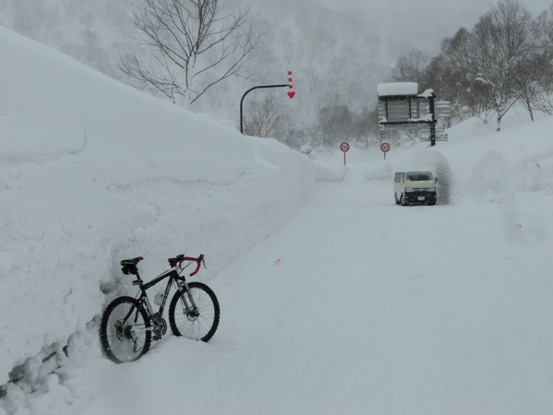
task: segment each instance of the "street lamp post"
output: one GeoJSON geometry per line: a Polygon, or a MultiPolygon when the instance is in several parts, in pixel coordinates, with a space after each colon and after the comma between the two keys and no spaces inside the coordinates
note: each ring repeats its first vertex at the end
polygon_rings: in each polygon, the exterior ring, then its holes
{"type": "Polygon", "coordinates": [[[268,85],[256,86],[251,88],[245,92],[241,99],[240,104],[240,132],[243,133],[243,103],[244,99],[248,93],[256,89],[271,88],[289,87],[288,86],[288,84],[279,84],[277,85],[268,85]]]}
{"type": "Polygon", "coordinates": [[[243,103],[244,99],[248,93],[256,89],[277,88],[288,88],[289,90],[287,93],[290,99],[291,99],[295,96],[295,92],[292,83],[292,71],[288,71],[288,84],[265,85],[257,86],[251,88],[244,93],[241,99],[240,104],[240,131],[243,135],[243,103]]]}

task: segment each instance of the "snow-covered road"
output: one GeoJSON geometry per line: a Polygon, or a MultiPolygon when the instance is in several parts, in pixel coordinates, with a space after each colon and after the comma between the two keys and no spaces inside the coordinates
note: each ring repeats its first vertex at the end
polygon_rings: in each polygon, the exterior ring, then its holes
{"type": "Polygon", "coordinates": [[[209,284],[219,296],[222,315],[220,327],[210,344],[203,344],[167,336],[137,363],[115,366],[100,356],[92,338],[83,364],[71,363],[66,382],[80,397],[67,408],[74,414],[153,413],[222,414],[481,414],[547,414],[553,409],[553,398],[546,387],[553,377],[552,293],[551,272],[545,266],[553,230],[547,209],[517,209],[500,205],[394,206],[390,181],[365,180],[362,168],[352,167],[344,182],[319,184],[316,194],[289,223],[209,284]]]}

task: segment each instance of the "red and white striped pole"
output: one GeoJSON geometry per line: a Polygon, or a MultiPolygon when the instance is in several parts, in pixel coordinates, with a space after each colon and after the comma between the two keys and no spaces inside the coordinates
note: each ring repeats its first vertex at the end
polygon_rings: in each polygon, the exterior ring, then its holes
{"type": "Polygon", "coordinates": [[[288,89],[289,89],[287,93],[291,100],[292,99],[293,99],[295,95],[295,93],[292,82],[292,71],[288,71],[288,89]]]}

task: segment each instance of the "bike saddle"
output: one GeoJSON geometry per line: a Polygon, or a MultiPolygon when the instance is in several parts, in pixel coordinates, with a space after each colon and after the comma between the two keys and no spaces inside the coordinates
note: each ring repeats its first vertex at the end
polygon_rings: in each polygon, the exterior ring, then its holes
{"type": "Polygon", "coordinates": [[[136,265],[144,258],[142,257],[135,257],[137,258],[130,259],[126,259],[121,261],[122,271],[125,275],[131,274],[136,275],[137,273],[137,269],[136,265]]]}

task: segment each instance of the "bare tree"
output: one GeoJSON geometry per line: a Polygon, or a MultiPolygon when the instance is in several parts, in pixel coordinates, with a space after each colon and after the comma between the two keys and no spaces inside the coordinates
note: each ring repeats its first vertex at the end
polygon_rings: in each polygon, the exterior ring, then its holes
{"type": "Polygon", "coordinates": [[[332,147],[341,141],[348,139],[354,135],[354,115],[347,105],[333,105],[322,108],[318,113],[317,120],[317,131],[320,136],[322,146],[332,147]]]}
{"type": "Polygon", "coordinates": [[[392,80],[399,82],[421,82],[424,78],[425,70],[429,63],[430,59],[426,53],[418,49],[415,49],[399,57],[394,68],[392,70],[392,80]]]}
{"type": "Polygon", "coordinates": [[[273,94],[269,94],[261,101],[253,101],[249,106],[249,110],[245,118],[244,125],[244,134],[259,137],[270,137],[273,132],[280,122],[280,117],[277,105],[273,94]]]}
{"type": "Polygon", "coordinates": [[[474,42],[472,50],[476,53],[473,61],[477,66],[476,80],[480,81],[489,91],[489,98],[496,116],[497,126],[497,131],[501,130],[501,120],[515,102],[521,98],[521,91],[516,87],[515,76],[533,54],[535,40],[532,36],[532,18],[530,13],[515,0],[503,0],[493,9],[482,17],[474,28],[473,37],[474,42]]]}
{"type": "Polygon", "coordinates": [[[553,3],[549,9],[538,16],[535,23],[537,44],[539,44],[539,51],[534,58],[534,61],[528,62],[527,69],[530,74],[526,83],[525,93],[523,96],[523,101],[529,112],[533,121],[533,108],[543,111],[549,114],[553,114],[553,69],[550,63],[553,56],[553,3]]]}
{"type": "Polygon", "coordinates": [[[515,74],[514,79],[516,88],[519,93],[519,100],[526,108],[532,121],[534,121],[534,108],[543,110],[549,113],[551,106],[548,109],[547,100],[544,100],[546,93],[544,88],[546,85],[546,76],[550,76],[549,61],[544,54],[537,54],[522,65],[515,74]]]}
{"type": "Polygon", "coordinates": [[[138,87],[158,95],[165,96],[175,102],[180,95],[183,99],[182,103],[186,108],[197,100],[211,87],[232,76],[244,76],[241,72],[251,53],[259,43],[260,35],[255,33],[251,26],[245,27],[247,11],[240,10],[235,13],[224,14],[220,0],[142,0],[136,7],[132,21],[140,33],[140,42],[143,52],[150,52],[156,65],[152,67],[134,51],[122,57],[120,67],[123,72],[136,81],[138,87]]]}
{"type": "Polygon", "coordinates": [[[452,38],[447,38],[442,41],[440,54],[436,57],[432,58],[425,72],[424,88],[431,88],[437,91],[441,99],[445,99],[451,102],[454,117],[460,120],[476,115],[489,108],[485,92],[487,88],[475,80],[475,76],[473,68],[477,66],[474,61],[474,54],[471,50],[472,43],[471,39],[472,33],[466,29],[461,27],[452,38]]]}

